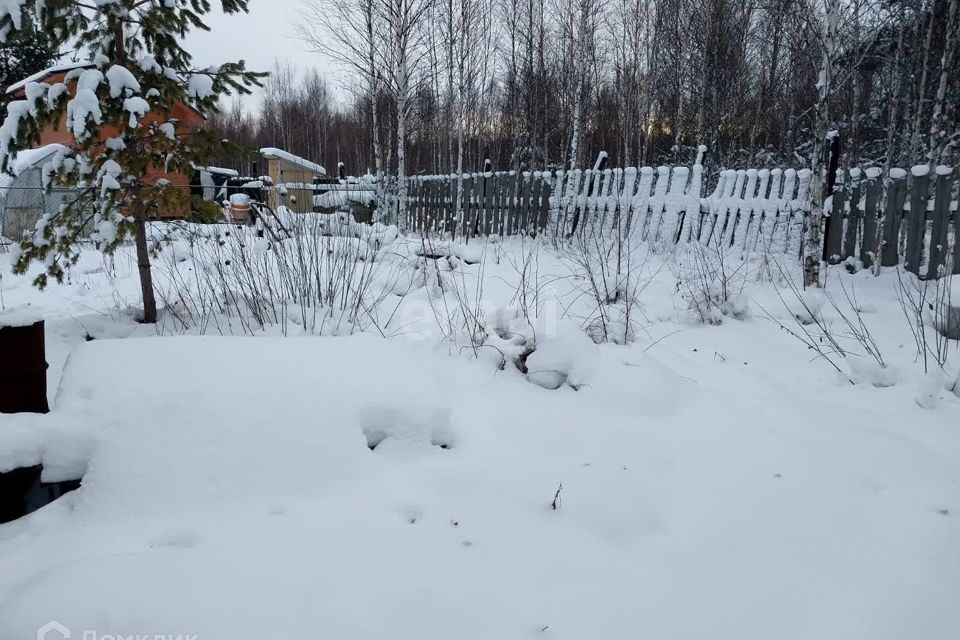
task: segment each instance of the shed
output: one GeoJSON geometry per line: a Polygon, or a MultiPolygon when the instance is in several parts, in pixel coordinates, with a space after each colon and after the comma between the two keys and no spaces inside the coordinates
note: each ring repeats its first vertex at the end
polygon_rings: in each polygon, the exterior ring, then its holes
{"type": "Polygon", "coordinates": [[[77,189],[54,187],[48,192],[43,186],[43,168],[56,152],[67,149],[63,145],[54,143],[41,147],[18,152],[11,168],[14,175],[4,174],[0,175],[0,235],[11,240],[20,240],[26,232],[32,231],[43,214],[56,214],[62,205],[78,193],[77,189]]]}
{"type": "Polygon", "coordinates": [[[265,166],[264,175],[269,176],[278,189],[272,190],[270,196],[270,206],[274,208],[282,204],[297,212],[308,212],[312,210],[312,200],[315,178],[325,178],[328,174],[323,166],[278,148],[269,147],[260,149],[261,156],[265,166]],[[288,196],[284,199],[280,199],[283,192],[288,196]]]}

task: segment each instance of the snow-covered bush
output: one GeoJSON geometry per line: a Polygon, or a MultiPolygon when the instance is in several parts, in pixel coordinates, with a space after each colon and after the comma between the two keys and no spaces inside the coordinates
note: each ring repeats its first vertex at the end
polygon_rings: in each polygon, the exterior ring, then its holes
{"type": "Polygon", "coordinates": [[[633,341],[639,325],[640,295],[656,275],[648,272],[647,266],[650,250],[648,245],[632,240],[628,234],[614,228],[577,233],[560,245],[559,249],[561,258],[568,266],[581,295],[592,302],[590,312],[579,319],[593,342],[611,342],[623,344],[633,341]]]}
{"type": "Polygon", "coordinates": [[[937,279],[921,279],[910,272],[903,272],[898,268],[897,272],[898,276],[896,294],[916,347],[916,359],[923,364],[924,372],[928,373],[934,369],[943,369],[948,357],[952,340],[960,339],[960,306],[954,304],[953,289],[955,283],[960,283],[960,275],[937,279]]]}
{"type": "Polygon", "coordinates": [[[877,387],[893,386],[898,381],[898,373],[884,358],[878,343],[864,319],[864,306],[858,301],[855,290],[839,280],[840,293],[830,291],[826,277],[823,288],[800,289],[783,271],[785,287],[775,289],[784,309],[790,315],[791,328],[768,310],[762,308],[766,317],[817,355],[818,359],[830,365],[842,379],[851,384],[867,384],[877,387]]]}
{"type": "Polygon", "coordinates": [[[265,219],[266,228],[260,231],[248,226],[218,226],[212,235],[209,227],[186,224],[180,225],[162,256],[161,266],[167,286],[159,292],[167,307],[169,323],[164,327],[177,332],[257,333],[276,326],[283,333],[343,334],[370,328],[383,328],[389,321],[389,313],[380,314],[379,305],[394,294],[408,269],[407,259],[384,250],[397,235],[389,229],[357,225],[348,236],[331,233],[330,219],[323,215],[283,213],[282,220],[265,219]],[[186,245],[190,246],[189,257],[184,259],[186,245]]]}
{"type": "Polygon", "coordinates": [[[716,325],[722,323],[724,318],[743,319],[750,315],[749,300],[743,295],[747,261],[739,259],[733,260],[726,249],[719,244],[709,247],[697,242],[691,242],[677,247],[675,271],[677,282],[676,288],[684,305],[684,310],[699,322],[716,325]]]}

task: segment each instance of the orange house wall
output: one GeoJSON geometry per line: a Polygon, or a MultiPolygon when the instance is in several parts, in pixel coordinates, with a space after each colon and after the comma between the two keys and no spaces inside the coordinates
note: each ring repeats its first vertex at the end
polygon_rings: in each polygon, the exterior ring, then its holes
{"type": "MultiPolygon", "coordinates": [[[[171,116],[177,120],[177,134],[181,135],[187,132],[197,130],[204,125],[204,117],[195,110],[178,101],[174,106],[171,116]]],[[[40,133],[40,146],[57,143],[70,147],[75,139],[66,125],[66,113],[61,118],[57,126],[49,125],[40,133]]],[[[188,189],[190,182],[190,176],[180,173],[164,171],[160,168],[151,167],[147,170],[146,181],[152,183],[160,179],[167,179],[172,186],[188,189]]],[[[190,206],[188,201],[183,207],[168,211],[164,217],[184,217],[189,214],[190,206]]],[[[67,72],[57,72],[46,77],[41,81],[51,84],[62,82],[67,72]]],[[[118,128],[104,125],[101,129],[101,135],[106,138],[117,136],[118,128]]],[[[158,114],[148,113],[140,122],[147,124],[163,120],[158,114]]],[[[23,98],[25,93],[21,90],[13,95],[18,98],[23,98]]]]}

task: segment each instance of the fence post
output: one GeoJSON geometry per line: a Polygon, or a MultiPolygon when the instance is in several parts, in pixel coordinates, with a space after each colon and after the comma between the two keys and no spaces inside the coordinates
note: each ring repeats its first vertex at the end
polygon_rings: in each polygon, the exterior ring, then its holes
{"type": "Polygon", "coordinates": [[[907,270],[919,276],[923,253],[923,247],[926,225],[926,213],[929,185],[929,167],[925,165],[918,165],[911,170],[912,176],[910,208],[908,215],[906,245],[904,265],[907,270]]]}
{"type": "Polygon", "coordinates": [[[860,209],[861,189],[862,183],[861,179],[862,175],[862,171],[858,168],[849,169],[850,184],[849,213],[846,217],[846,222],[844,234],[843,250],[841,256],[845,260],[856,255],[856,243],[861,215],[860,209]]]}
{"type": "MultiPolygon", "coordinates": [[[[929,259],[926,278],[938,278],[944,275],[943,270],[946,254],[948,250],[948,228],[950,212],[950,200],[953,183],[952,168],[946,167],[937,167],[932,229],[929,253],[929,259]]],[[[956,255],[953,260],[957,261],[956,255]]]]}
{"type": "Polygon", "coordinates": [[[870,267],[879,256],[877,255],[879,246],[877,232],[878,224],[878,208],[881,192],[880,170],[876,168],[868,168],[866,172],[867,180],[865,202],[863,214],[863,226],[860,250],[860,259],[865,267],[870,267]]]}
{"type": "Polygon", "coordinates": [[[846,197],[846,181],[845,170],[835,170],[833,178],[833,187],[831,195],[832,204],[830,208],[824,236],[824,260],[829,264],[837,264],[842,260],[841,251],[842,235],[844,208],[846,197]]]}
{"type": "Polygon", "coordinates": [[[890,170],[883,227],[883,238],[881,244],[880,266],[885,267],[897,266],[899,264],[898,245],[899,232],[906,194],[906,172],[902,169],[895,168],[890,170]]]}

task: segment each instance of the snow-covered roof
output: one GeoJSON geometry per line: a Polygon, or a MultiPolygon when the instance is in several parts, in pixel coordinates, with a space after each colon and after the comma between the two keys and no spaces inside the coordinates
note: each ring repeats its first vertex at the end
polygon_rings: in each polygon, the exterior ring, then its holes
{"type": "Polygon", "coordinates": [[[4,201],[10,188],[15,184],[17,176],[26,170],[45,162],[50,156],[60,150],[66,151],[67,147],[56,142],[42,147],[18,151],[11,160],[9,167],[14,176],[5,172],[0,174],[0,201],[4,201]]]}
{"type": "Polygon", "coordinates": [[[223,175],[233,177],[239,177],[239,172],[233,169],[219,167],[209,166],[205,167],[196,167],[197,170],[206,171],[212,174],[223,175]]]}
{"type": "Polygon", "coordinates": [[[61,144],[55,143],[31,149],[26,149],[18,151],[13,158],[10,165],[14,174],[18,174],[44,161],[50,156],[59,151],[68,151],[67,147],[61,144]]]}
{"type": "Polygon", "coordinates": [[[75,62],[58,64],[38,72],[7,87],[6,93],[12,93],[25,87],[28,83],[39,81],[51,74],[68,71],[75,69],[95,66],[91,61],[84,61],[82,62],[75,62]]]}
{"type": "Polygon", "coordinates": [[[268,147],[259,149],[262,156],[269,158],[277,158],[319,174],[327,175],[326,169],[320,165],[277,148],[268,147]]]}

